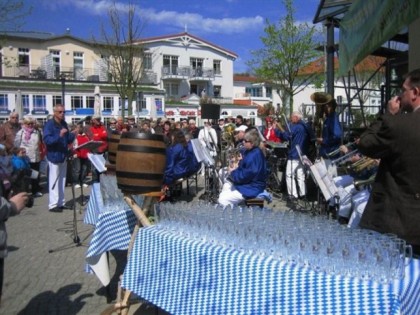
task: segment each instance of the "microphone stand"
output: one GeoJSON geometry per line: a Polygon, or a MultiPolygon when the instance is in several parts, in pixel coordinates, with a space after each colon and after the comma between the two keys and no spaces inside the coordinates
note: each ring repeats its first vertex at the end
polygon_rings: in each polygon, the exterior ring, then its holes
{"type": "MultiPolygon", "coordinates": [[[[61,250],[68,249],[74,246],[78,247],[82,245],[80,238],[78,234],[77,219],[76,205],[75,194],[75,189],[73,179],[73,173],[71,170],[70,175],[71,186],[72,196],[72,208],[73,212],[72,229],[72,237],[74,245],[73,244],[61,246],[57,248],[48,250],[48,253],[53,253],[61,250]]],[[[67,157],[68,165],[72,171],[73,164],[72,161],[73,158],[71,154],[67,157]]],[[[53,188],[54,188],[60,175],[59,173],[58,176],[53,186],[53,188]]],[[[67,171],[67,168],[64,170],[67,171]]]]}

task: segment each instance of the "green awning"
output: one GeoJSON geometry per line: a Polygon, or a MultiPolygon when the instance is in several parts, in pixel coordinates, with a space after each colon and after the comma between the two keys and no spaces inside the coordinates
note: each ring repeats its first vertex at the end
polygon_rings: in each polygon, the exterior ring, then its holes
{"type": "Polygon", "coordinates": [[[340,23],[339,54],[339,76],[347,75],[350,70],[367,56],[403,29],[420,16],[420,0],[355,0],[348,11],[343,18],[340,23]]]}

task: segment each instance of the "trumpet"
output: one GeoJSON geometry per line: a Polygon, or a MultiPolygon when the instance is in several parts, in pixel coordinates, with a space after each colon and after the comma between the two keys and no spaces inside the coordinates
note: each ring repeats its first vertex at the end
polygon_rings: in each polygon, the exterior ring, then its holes
{"type": "MultiPolygon", "coordinates": [[[[346,162],[350,159],[356,154],[358,154],[359,151],[356,149],[332,161],[331,164],[336,165],[341,164],[346,162]]],[[[329,153],[332,154],[332,153],[333,152],[329,153]]]]}
{"type": "MultiPolygon", "coordinates": [[[[332,157],[340,153],[341,152],[340,148],[337,149],[327,154],[328,157],[332,157]]],[[[350,142],[345,145],[343,145],[349,149],[355,145],[357,143],[353,142],[350,142]]],[[[354,152],[353,150],[352,152],[354,152]]]]}

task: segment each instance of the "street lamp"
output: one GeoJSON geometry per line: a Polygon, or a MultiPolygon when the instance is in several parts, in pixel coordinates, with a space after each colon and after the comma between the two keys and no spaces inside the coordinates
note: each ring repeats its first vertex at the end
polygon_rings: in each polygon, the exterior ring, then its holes
{"type": "Polygon", "coordinates": [[[60,77],[61,82],[62,96],[62,105],[65,106],[65,100],[64,102],[65,96],[65,83],[66,79],[64,74],[61,74],[60,77]]]}

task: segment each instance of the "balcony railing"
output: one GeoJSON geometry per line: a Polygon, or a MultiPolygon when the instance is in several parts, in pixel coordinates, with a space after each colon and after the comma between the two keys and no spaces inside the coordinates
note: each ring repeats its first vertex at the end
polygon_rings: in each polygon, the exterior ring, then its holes
{"type": "Polygon", "coordinates": [[[205,81],[214,79],[214,70],[211,68],[193,68],[190,66],[162,66],[162,79],[182,79],[201,80],[205,80],[205,81]]]}
{"type": "Polygon", "coordinates": [[[141,82],[141,83],[146,84],[157,84],[157,73],[150,70],[144,70],[142,75],[141,82]]]}
{"type": "Polygon", "coordinates": [[[214,70],[211,68],[194,68],[196,69],[192,69],[191,79],[194,80],[209,80],[214,79],[214,70]]]}
{"type": "Polygon", "coordinates": [[[63,67],[56,67],[52,66],[52,70],[49,71],[46,69],[37,65],[9,65],[7,66],[3,66],[3,72],[2,76],[12,78],[22,78],[39,79],[43,80],[48,79],[60,79],[64,77],[66,80],[75,81],[93,81],[100,82],[100,76],[97,69],[85,68],[63,67]]]}
{"type": "Polygon", "coordinates": [[[191,71],[191,67],[187,66],[163,66],[162,69],[162,78],[165,79],[171,78],[172,79],[177,78],[182,79],[186,79],[190,77],[191,71]]]}

